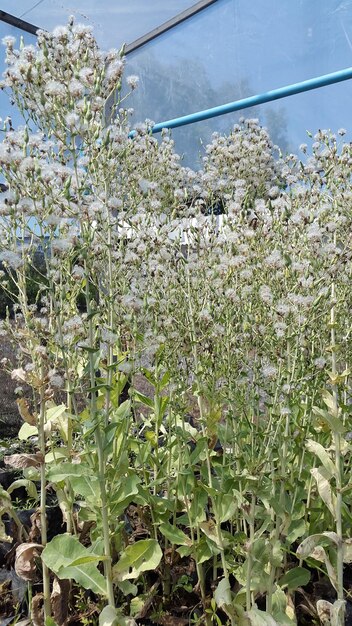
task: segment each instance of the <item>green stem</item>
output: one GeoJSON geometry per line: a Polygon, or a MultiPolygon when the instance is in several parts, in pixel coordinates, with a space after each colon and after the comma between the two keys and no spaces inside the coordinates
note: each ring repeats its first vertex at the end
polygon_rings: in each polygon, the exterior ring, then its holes
{"type": "MultiPolygon", "coordinates": [[[[105,456],[100,423],[96,423],[95,436],[98,460],[98,476],[100,488],[101,506],[101,513],[105,560],[104,561],[104,575],[106,580],[107,588],[108,601],[111,606],[115,606],[112,575],[112,565],[110,539],[109,516],[109,511],[107,494],[105,480],[105,456]]],[[[90,414],[92,423],[97,422],[97,408],[95,386],[95,372],[94,353],[90,351],[89,356],[90,386],[91,386],[90,403],[90,414]]],[[[89,289],[89,273],[86,261],[85,263],[86,285],[86,299],[87,311],[89,319],[89,347],[94,348],[94,331],[89,289]]]]}
{"type": "MultiPolygon", "coordinates": [[[[45,392],[44,383],[42,383],[40,391],[39,437],[39,446],[42,457],[42,462],[40,466],[40,509],[41,531],[41,542],[44,548],[47,544],[47,528],[46,505],[46,476],[45,455],[46,451],[45,440],[45,433],[44,429],[45,425],[45,392]]],[[[49,570],[44,562],[42,560],[43,584],[44,606],[44,618],[46,619],[51,616],[50,587],[50,581],[49,570]]],[[[44,377],[43,367],[41,369],[41,376],[44,377]]]]}
{"type": "Polygon", "coordinates": [[[255,509],[255,497],[253,493],[251,496],[250,514],[249,519],[249,542],[248,547],[247,568],[246,591],[246,610],[250,611],[252,607],[251,581],[251,577],[253,564],[253,558],[252,553],[254,542],[254,531],[255,509]]]}

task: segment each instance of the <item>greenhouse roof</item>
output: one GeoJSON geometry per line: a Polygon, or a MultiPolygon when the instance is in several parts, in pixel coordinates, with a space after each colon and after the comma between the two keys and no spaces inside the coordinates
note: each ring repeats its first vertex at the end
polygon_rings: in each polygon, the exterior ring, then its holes
{"type": "MultiPolygon", "coordinates": [[[[159,123],[186,116],[193,124],[172,130],[177,152],[185,156],[185,162],[193,166],[197,162],[213,132],[228,133],[241,116],[259,118],[283,153],[297,152],[299,145],[306,140],[306,130],[314,134],[319,129],[330,129],[335,132],[340,128],[350,129],[351,80],[303,93],[290,89],[296,85],[322,78],[326,75],[348,73],[352,65],[352,0],[303,0],[293,3],[289,0],[213,0],[128,0],[18,0],[3,0],[0,4],[0,38],[11,33],[18,39],[22,33],[26,44],[35,42],[35,34],[20,24],[10,26],[4,19],[4,11],[37,27],[49,30],[73,17],[91,26],[101,49],[118,48],[126,42],[127,63],[126,75],[137,75],[140,81],[128,104],[135,112],[131,121],[133,125],[147,119],[159,123]],[[281,91],[285,85],[296,95],[273,102],[266,94],[281,91]],[[224,104],[228,115],[194,117],[199,112],[219,109],[224,104]],[[252,104],[242,111],[226,106],[238,101],[252,104]]],[[[10,114],[15,126],[19,123],[14,110],[10,110],[7,94],[0,92],[0,118],[10,114]]],[[[0,61],[0,74],[4,66],[4,54],[0,61]]]]}
{"type": "Polygon", "coordinates": [[[195,4],[194,0],[154,0],[150,3],[143,0],[105,0],[97,2],[96,0],[48,0],[17,0],[15,4],[12,0],[2,0],[0,9],[16,16],[43,29],[51,30],[59,24],[65,23],[72,14],[77,21],[93,26],[95,36],[101,47],[107,48],[120,46],[122,41],[129,43],[164,23],[195,4]]]}

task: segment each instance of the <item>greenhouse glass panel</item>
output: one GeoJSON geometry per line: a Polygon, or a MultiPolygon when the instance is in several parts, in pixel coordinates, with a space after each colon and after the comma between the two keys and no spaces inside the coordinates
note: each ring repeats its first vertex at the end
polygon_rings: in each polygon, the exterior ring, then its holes
{"type": "MultiPolygon", "coordinates": [[[[0,116],[3,121],[7,116],[11,117],[14,128],[15,127],[22,123],[22,117],[16,108],[10,102],[9,95],[0,89],[0,116]]],[[[0,41],[6,36],[12,36],[16,38],[16,45],[20,46],[21,37],[26,45],[32,44],[36,45],[36,36],[30,34],[13,27],[6,23],[0,21],[0,41]]],[[[6,68],[5,59],[5,47],[1,45],[0,52],[0,77],[6,68]]]]}
{"type": "Polygon", "coordinates": [[[17,0],[15,4],[9,0],[3,0],[0,8],[42,28],[49,30],[60,24],[65,24],[71,15],[75,16],[76,21],[87,24],[93,27],[95,36],[100,46],[105,49],[113,47],[120,47],[123,42],[131,42],[194,4],[195,0],[153,0],[153,2],[142,0],[105,0],[97,2],[96,0],[62,0],[58,2],[54,0],[17,0]]]}
{"type": "MultiPolygon", "coordinates": [[[[128,72],[140,75],[140,86],[133,96],[136,121],[145,118],[158,122],[229,102],[352,66],[352,1],[321,0],[300,0],[294,3],[288,0],[219,0],[211,6],[130,54],[128,58],[128,72]]],[[[285,151],[296,151],[298,144],[305,140],[307,129],[313,132],[319,128],[329,128],[336,130],[341,126],[350,126],[350,104],[352,93],[352,82],[348,81],[342,84],[323,88],[307,94],[299,95],[243,111],[245,117],[258,117],[269,130],[273,139],[285,151]]],[[[173,131],[178,150],[186,155],[186,160],[193,163],[202,149],[202,143],[207,142],[213,131],[228,132],[241,113],[235,113],[173,131]]]]}

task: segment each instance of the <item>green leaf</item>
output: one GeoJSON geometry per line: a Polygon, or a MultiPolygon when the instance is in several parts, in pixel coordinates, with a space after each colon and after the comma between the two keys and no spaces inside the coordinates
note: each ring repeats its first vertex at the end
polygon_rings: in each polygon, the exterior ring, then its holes
{"type": "Polygon", "coordinates": [[[154,400],[135,390],[134,390],[133,394],[135,399],[142,404],[151,408],[154,409],[154,400]]]}
{"type": "Polygon", "coordinates": [[[160,563],[162,556],[162,552],[158,543],[155,539],[145,539],[137,542],[127,547],[121,556],[118,562],[113,568],[113,573],[116,580],[124,580],[137,578],[142,572],[155,569],[160,563]]]}
{"type": "Polygon", "coordinates": [[[126,476],[122,476],[120,484],[116,489],[114,493],[111,498],[111,504],[114,508],[113,509],[114,515],[118,515],[127,507],[130,502],[138,493],[141,480],[136,473],[131,473],[126,476]]]}
{"type": "Polygon", "coordinates": [[[100,614],[99,617],[99,626],[119,626],[118,618],[116,608],[110,605],[107,605],[100,614]]]}
{"type": "Polygon", "coordinates": [[[329,474],[323,466],[319,468],[312,468],[310,471],[317,484],[318,493],[325,504],[331,513],[334,519],[336,520],[336,497],[333,493],[330,486],[329,481],[329,474]]]}
{"type": "Polygon", "coordinates": [[[124,580],[126,581],[117,581],[117,585],[124,595],[131,595],[135,596],[137,594],[138,590],[138,589],[137,585],[133,584],[128,580],[124,580]]]}
{"type": "Polygon", "coordinates": [[[101,503],[100,498],[101,498],[99,482],[98,478],[94,476],[70,476],[69,481],[75,494],[83,496],[86,499],[93,502],[99,507],[101,503]]]}
{"type": "Polygon", "coordinates": [[[28,439],[29,437],[38,435],[38,428],[29,424],[26,422],[24,423],[23,423],[20,429],[18,434],[18,438],[23,441],[28,439]]]}
{"type": "Polygon", "coordinates": [[[182,545],[191,546],[192,542],[190,538],[181,530],[173,526],[169,523],[164,523],[159,526],[160,532],[172,543],[178,545],[182,545]]]}
{"type": "Polygon", "coordinates": [[[85,589],[89,589],[98,594],[103,596],[107,596],[106,587],[106,582],[103,576],[98,570],[95,564],[90,562],[79,565],[73,565],[77,560],[88,556],[92,556],[86,548],[81,544],[77,538],[68,534],[63,534],[55,537],[47,544],[42,553],[42,558],[47,567],[53,571],[60,579],[73,579],[85,589]]]}
{"type": "Polygon", "coordinates": [[[70,567],[72,567],[88,563],[98,563],[107,559],[107,557],[99,556],[92,554],[87,554],[86,556],[82,556],[78,558],[71,562],[70,567]]]}
{"type": "Polygon", "coordinates": [[[48,480],[55,482],[60,482],[70,477],[81,476],[91,476],[92,470],[86,465],[80,463],[76,464],[67,462],[56,465],[48,469],[47,476],[48,480]]]}
{"type": "Polygon", "coordinates": [[[328,543],[338,545],[338,537],[336,533],[326,533],[315,534],[310,536],[305,539],[301,543],[298,547],[296,553],[299,558],[305,558],[310,556],[316,546],[321,545],[324,543],[328,543]]]}
{"type": "Polygon", "coordinates": [[[137,626],[136,621],[131,617],[126,616],[119,610],[110,605],[107,605],[100,614],[99,619],[99,626],[137,626]]]}
{"type": "Polygon", "coordinates": [[[328,408],[330,412],[331,416],[335,417],[336,418],[338,417],[339,409],[338,411],[337,401],[335,397],[325,389],[324,391],[323,389],[322,395],[324,402],[328,408]]]}
{"type": "Polygon", "coordinates": [[[201,522],[199,526],[206,536],[212,541],[219,547],[221,547],[219,544],[219,539],[216,524],[213,520],[207,520],[209,521],[201,522]]]}
{"type": "Polygon", "coordinates": [[[58,429],[60,433],[63,440],[67,442],[68,435],[68,431],[69,415],[67,412],[67,408],[64,404],[60,404],[62,405],[53,406],[47,409],[46,414],[46,422],[48,423],[50,422],[55,425],[58,429]]]}
{"type": "Polygon", "coordinates": [[[281,588],[286,588],[287,586],[288,591],[293,591],[299,588],[308,584],[310,580],[311,574],[308,570],[302,567],[295,567],[286,572],[282,578],[280,579],[278,583],[281,588]]]}
{"type": "Polygon", "coordinates": [[[46,414],[46,421],[53,420],[54,420],[60,417],[67,409],[67,407],[63,404],[59,405],[56,405],[51,407],[47,409],[46,414]]]}
{"type": "Polygon", "coordinates": [[[229,494],[222,493],[217,496],[215,500],[215,504],[220,523],[224,523],[233,517],[235,513],[238,509],[238,505],[237,501],[233,495],[229,494]]]}
{"type": "Polygon", "coordinates": [[[313,440],[309,439],[306,443],[306,448],[311,452],[317,456],[323,465],[327,472],[330,479],[336,475],[336,468],[330,456],[323,446],[319,443],[313,440]]]}
{"type": "Polygon", "coordinates": [[[21,487],[25,488],[27,492],[29,497],[38,500],[38,493],[36,485],[31,480],[25,479],[19,479],[15,481],[8,487],[7,492],[10,494],[15,490],[21,487]]]}
{"type": "Polygon", "coordinates": [[[46,618],[45,622],[45,626],[58,626],[57,622],[55,622],[50,616],[46,618]]]}
{"type": "Polygon", "coordinates": [[[305,534],[307,530],[307,524],[304,518],[301,519],[293,520],[290,524],[288,528],[286,540],[289,544],[295,543],[297,539],[305,534]]]}
{"type": "Polygon", "coordinates": [[[253,609],[250,611],[246,612],[245,617],[248,621],[246,622],[239,622],[239,626],[245,625],[252,626],[280,626],[276,620],[266,612],[257,609],[253,609]]]}
{"type": "Polygon", "coordinates": [[[223,607],[225,605],[231,605],[232,601],[232,596],[230,584],[228,578],[223,578],[219,583],[214,593],[214,598],[216,603],[219,608],[223,607]]]}
{"type": "Polygon", "coordinates": [[[314,413],[320,417],[327,426],[329,426],[332,432],[342,434],[345,432],[345,427],[340,419],[332,415],[327,411],[314,406],[313,409],[314,413]]]}

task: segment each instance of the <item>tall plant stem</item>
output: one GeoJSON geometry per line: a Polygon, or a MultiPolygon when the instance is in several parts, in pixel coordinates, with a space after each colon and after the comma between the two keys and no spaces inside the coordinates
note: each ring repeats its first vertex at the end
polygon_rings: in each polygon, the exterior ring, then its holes
{"type": "Polygon", "coordinates": [[[255,496],[252,492],[251,497],[251,501],[249,518],[249,541],[247,563],[247,568],[246,591],[246,610],[250,612],[252,604],[251,591],[251,578],[253,562],[253,558],[252,553],[254,542],[254,531],[255,509],[255,496]]]}
{"type": "MultiPolygon", "coordinates": [[[[90,414],[92,422],[96,423],[95,436],[98,460],[98,478],[100,487],[101,507],[101,512],[105,560],[104,561],[104,575],[106,580],[108,601],[111,606],[115,606],[112,576],[112,568],[109,521],[108,501],[105,480],[105,462],[104,449],[101,431],[101,426],[99,422],[97,424],[97,408],[95,388],[95,374],[94,353],[89,351],[89,365],[91,390],[90,403],[90,414]]],[[[86,299],[87,311],[89,319],[89,347],[93,348],[95,344],[93,323],[89,289],[89,271],[87,263],[85,261],[86,287],[86,299]]]]}
{"type": "MultiPolygon", "coordinates": [[[[45,392],[44,383],[42,382],[40,393],[39,434],[39,447],[42,458],[42,462],[40,466],[40,509],[41,531],[41,541],[44,548],[47,543],[47,528],[46,505],[46,478],[45,455],[46,451],[45,444],[45,433],[44,429],[45,425],[45,392]]],[[[44,606],[44,618],[46,619],[51,616],[50,587],[50,582],[49,571],[45,563],[42,560],[43,584],[44,606]]],[[[44,377],[43,367],[41,368],[42,378],[44,377]]]]}
{"type": "MultiPolygon", "coordinates": [[[[196,378],[197,386],[197,396],[202,434],[205,440],[207,439],[207,433],[205,423],[205,418],[204,399],[201,386],[199,379],[199,360],[197,346],[197,336],[192,301],[192,296],[189,271],[187,278],[189,315],[189,319],[191,331],[192,347],[192,351],[196,378]]],[[[227,580],[229,577],[227,566],[219,516],[217,508],[217,504],[215,498],[211,497],[216,525],[216,530],[218,546],[220,550],[221,560],[224,576],[227,580]]],[[[206,445],[205,450],[209,488],[213,487],[211,464],[210,455],[208,445],[206,445]]]]}
{"type": "MultiPolygon", "coordinates": [[[[339,600],[344,600],[343,583],[343,545],[342,522],[342,482],[343,472],[341,460],[341,442],[340,433],[335,431],[333,435],[335,451],[336,483],[336,533],[338,537],[337,556],[337,595],[339,600]]],[[[335,283],[332,283],[331,292],[331,305],[330,316],[331,338],[331,366],[333,381],[337,375],[336,348],[336,317],[335,313],[336,295],[335,283]]],[[[336,417],[338,416],[338,394],[335,382],[333,385],[334,409],[336,417]]]]}

